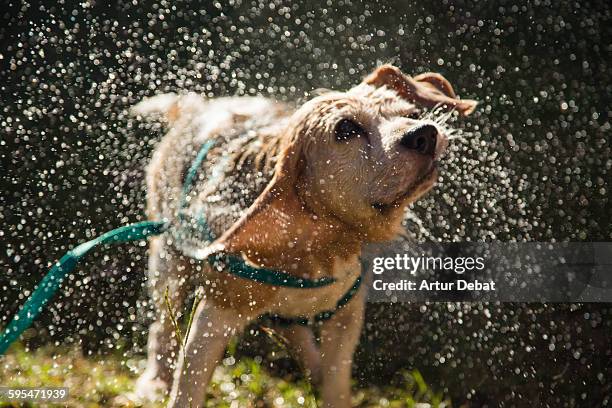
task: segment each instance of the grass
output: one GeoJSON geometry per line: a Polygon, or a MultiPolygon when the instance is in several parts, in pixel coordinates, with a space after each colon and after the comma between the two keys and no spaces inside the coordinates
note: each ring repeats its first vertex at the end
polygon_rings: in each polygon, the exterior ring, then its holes
{"type": "MultiPolygon", "coordinates": [[[[27,351],[19,344],[15,344],[4,358],[0,358],[0,385],[17,387],[54,386],[65,386],[70,388],[70,399],[60,406],[77,407],[115,407],[136,406],[128,402],[125,395],[132,391],[136,379],[142,368],[142,361],[109,355],[85,358],[78,349],[67,349],[46,347],[33,351],[27,351]]],[[[315,399],[310,385],[301,381],[295,382],[272,376],[264,369],[258,360],[244,358],[238,361],[229,355],[216,371],[208,391],[208,407],[240,408],[245,407],[313,407],[315,399]]],[[[441,408],[450,406],[449,402],[429,387],[417,371],[404,373],[405,384],[399,387],[371,387],[353,390],[353,407],[405,407],[414,408],[437,407],[441,408]]],[[[163,402],[144,405],[151,408],[164,407],[163,402]]],[[[6,403],[0,402],[1,407],[19,407],[6,403]]]]}
{"type": "MultiPolygon", "coordinates": [[[[133,389],[135,381],[144,364],[144,360],[136,360],[116,355],[112,355],[85,358],[79,350],[47,347],[28,352],[19,342],[12,347],[4,358],[0,357],[0,385],[12,387],[69,387],[69,400],[59,406],[78,407],[132,407],[139,406],[153,408],[164,407],[166,400],[144,405],[135,405],[128,397],[133,389]]],[[[263,369],[261,362],[256,359],[244,358],[238,361],[234,358],[236,342],[231,341],[228,351],[228,356],[216,370],[208,390],[207,407],[224,408],[263,407],[300,407],[316,408],[319,404],[315,390],[306,378],[296,382],[272,376],[263,369]]],[[[450,401],[432,390],[418,371],[404,372],[404,387],[376,387],[354,390],[353,403],[354,407],[425,408],[450,408],[450,401]]],[[[165,302],[180,348],[184,351],[196,310],[203,296],[196,294],[183,333],[166,289],[165,302]]],[[[289,354],[289,346],[286,340],[272,329],[262,328],[280,351],[289,354]]],[[[0,407],[11,407],[20,405],[0,401],[0,407]]]]}
{"type": "MultiPolygon", "coordinates": [[[[173,325],[176,336],[184,359],[183,363],[182,378],[185,378],[188,382],[189,366],[189,361],[186,353],[184,354],[191,329],[196,310],[203,299],[203,295],[198,291],[196,292],[188,319],[185,335],[183,334],[174,312],[174,308],[169,297],[169,289],[167,286],[166,288],[164,296],[167,311],[173,325]]],[[[192,408],[192,403],[190,400],[189,408],[192,408]]]]}

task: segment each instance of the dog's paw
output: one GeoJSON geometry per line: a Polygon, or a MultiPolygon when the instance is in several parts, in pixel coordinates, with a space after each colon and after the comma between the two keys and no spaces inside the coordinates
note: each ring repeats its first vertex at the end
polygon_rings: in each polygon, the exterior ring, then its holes
{"type": "Polygon", "coordinates": [[[165,400],[169,393],[170,386],[164,381],[158,378],[152,378],[145,373],[137,380],[134,392],[126,396],[134,403],[140,404],[148,402],[161,401],[165,400]]]}

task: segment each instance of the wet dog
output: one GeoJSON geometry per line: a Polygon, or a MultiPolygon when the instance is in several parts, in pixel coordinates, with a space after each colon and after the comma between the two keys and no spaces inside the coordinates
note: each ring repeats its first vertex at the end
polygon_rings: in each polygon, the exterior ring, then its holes
{"type": "MultiPolygon", "coordinates": [[[[171,387],[170,407],[201,406],[212,374],[230,338],[264,313],[273,313],[285,316],[312,317],[335,306],[361,273],[359,258],[364,243],[388,241],[399,233],[405,208],[432,188],[438,176],[436,164],[448,144],[446,130],[431,115],[423,116],[423,109],[454,110],[465,116],[474,110],[476,102],[457,98],[450,83],[439,74],[427,73],[411,78],[392,65],[377,68],[359,84],[346,92],[327,91],[297,108],[260,97],[221,98],[207,101],[196,95],[161,95],[145,100],[133,109],[140,116],[161,115],[168,123],[169,131],[156,149],[147,172],[147,213],[151,220],[167,219],[178,226],[184,177],[204,142],[215,141],[186,200],[184,211],[195,217],[204,215],[216,240],[208,246],[198,236],[165,234],[151,240],[149,267],[151,295],[158,308],[158,320],[150,327],[147,368],[138,383],[138,392],[144,395],[171,387]],[[199,258],[218,252],[230,253],[241,257],[248,263],[311,279],[333,277],[336,282],[328,286],[307,289],[280,287],[247,280],[213,269],[199,258]],[[166,287],[178,316],[189,287],[188,281],[204,287],[205,300],[198,306],[184,351],[179,349],[163,298],[166,287]]],[[[363,317],[365,290],[363,285],[351,301],[321,325],[319,345],[308,327],[298,326],[282,329],[313,378],[320,381],[322,400],[329,408],[350,406],[351,359],[360,334],[363,317]]]]}

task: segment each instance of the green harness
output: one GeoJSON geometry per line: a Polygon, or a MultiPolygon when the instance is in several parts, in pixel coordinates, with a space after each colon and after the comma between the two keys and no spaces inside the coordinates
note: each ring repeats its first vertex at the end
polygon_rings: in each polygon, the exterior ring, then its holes
{"type": "MultiPolygon", "coordinates": [[[[113,229],[92,240],[79,245],[65,254],[47,273],[5,329],[0,337],[0,355],[4,354],[8,348],[33,322],[58,289],[66,275],[74,270],[79,260],[97,246],[136,241],[161,234],[170,230],[171,224],[167,221],[145,221],[113,229]]],[[[277,286],[296,288],[318,288],[334,283],[335,279],[326,277],[315,280],[297,277],[279,270],[254,267],[248,264],[239,256],[223,253],[215,253],[206,259],[215,269],[224,270],[235,276],[257,282],[277,286]]],[[[200,216],[195,220],[190,220],[183,210],[187,202],[187,196],[190,192],[199,170],[214,142],[210,139],[201,148],[185,176],[180,204],[179,219],[181,229],[191,228],[195,225],[199,233],[208,243],[214,241],[214,237],[204,217],[200,216]]],[[[312,320],[316,322],[325,321],[332,317],[337,310],[345,306],[357,292],[361,283],[360,275],[351,287],[337,303],[335,309],[317,314],[312,320]]],[[[309,325],[311,320],[305,317],[284,317],[277,315],[264,315],[282,325],[298,324],[309,325]]]]}

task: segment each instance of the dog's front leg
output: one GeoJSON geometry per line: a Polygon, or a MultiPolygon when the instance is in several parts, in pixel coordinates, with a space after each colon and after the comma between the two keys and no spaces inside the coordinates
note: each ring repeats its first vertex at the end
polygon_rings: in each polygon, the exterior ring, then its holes
{"type": "Polygon", "coordinates": [[[317,385],[321,383],[321,363],[320,350],[316,343],[315,337],[311,329],[307,327],[296,325],[280,328],[278,330],[289,342],[293,352],[296,354],[296,358],[302,367],[306,372],[305,374],[310,381],[317,385]]]}
{"type": "Polygon", "coordinates": [[[183,304],[188,292],[187,280],[191,271],[190,263],[165,243],[165,237],[155,237],[150,240],[149,273],[148,286],[157,319],[149,328],[147,348],[148,352],[146,369],[139,379],[136,385],[136,392],[137,400],[157,400],[161,394],[167,394],[170,390],[172,383],[175,362],[178,356],[178,344],[169,314],[168,306],[178,319],[182,316],[183,304]],[[170,301],[169,305],[165,303],[166,289],[170,301]]]}
{"type": "Polygon", "coordinates": [[[231,337],[244,327],[245,318],[239,316],[237,312],[231,309],[223,309],[207,302],[202,302],[196,312],[185,348],[181,351],[174,377],[170,400],[168,407],[185,408],[189,407],[198,408],[203,406],[206,390],[215,368],[222,357],[227,344],[231,337]]]}
{"type": "Polygon", "coordinates": [[[321,332],[322,396],[324,407],[329,408],[343,408],[351,406],[351,370],[353,354],[358,343],[362,327],[364,311],[364,297],[365,291],[362,287],[349,304],[337,311],[334,316],[323,324],[321,332]]]}

